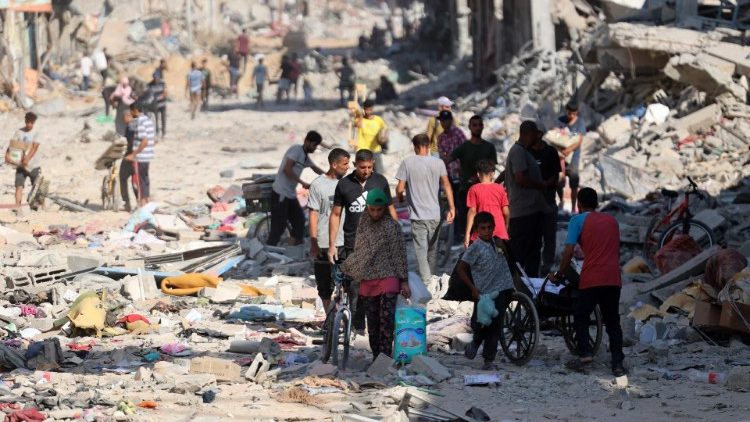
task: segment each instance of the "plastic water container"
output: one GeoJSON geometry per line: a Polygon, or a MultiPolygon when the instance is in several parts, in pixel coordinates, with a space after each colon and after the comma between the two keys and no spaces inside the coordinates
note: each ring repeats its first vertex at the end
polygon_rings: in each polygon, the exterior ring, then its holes
{"type": "Polygon", "coordinates": [[[691,368],[688,375],[690,380],[698,382],[713,384],[723,384],[726,380],[726,374],[724,373],[709,371],[710,372],[699,371],[691,368]]]}

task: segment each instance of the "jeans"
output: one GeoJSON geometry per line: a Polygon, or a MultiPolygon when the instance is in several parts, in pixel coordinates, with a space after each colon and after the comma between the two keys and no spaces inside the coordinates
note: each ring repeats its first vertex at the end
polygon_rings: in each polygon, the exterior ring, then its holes
{"type": "Polygon", "coordinates": [[[418,268],[419,275],[423,282],[427,283],[436,270],[439,236],[440,220],[411,220],[411,225],[412,237],[418,268]]]}
{"type": "Polygon", "coordinates": [[[620,325],[619,308],[619,301],[621,288],[617,286],[600,286],[580,290],[574,314],[574,326],[579,357],[588,357],[592,356],[591,342],[589,332],[590,316],[597,304],[598,304],[602,313],[603,321],[609,338],[612,363],[612,367],[621,365],[624,360],[622,330],[620,325]]]}
{"type": "Polygon", "coordinates": [[[90,86],[90,77],[88,76],[83,76],[82,79],[82,91],[88,91],[90,86]]]}
{"type": "Polygon", "coordinates": [[[553,200],[553,204],[551,204],[552,212],[543,215],[543,220],[542,237],[543,241],[542,258],[542,265],[541,276],[549,273],[554,263],[556,255],[556,245],[557,241],[556,237],[557,233],[557,222],[558,218],[557,213],[557,207],[554,203],[554,198],[553,200]]]}
{"type": "Polygon", "coordinates": [[[305,215],[297,198],[290,198],[282,197],[274,191],[272,195],[271,225],[269,235],[267,241],[267,245],[276,246],[287,227],[287,221],[291,223],[291,229],[290,236],[297,240],[302,241],[304,236],[305,215]]]}
{"type": "MultiPolygon", "coordinates": [[[[134,176],[135,172],[134,162],[129,160],[123,159],[120,165],[119,173],[120,189],[121,195],[124,203],[130,206],[130,200],[128,190],[128,178],[134,176]]],[[[140,199],[140,197],[149,197],[150,193],[149,164],[148,162],[141,162],[136,164],[138,165],[138,173],[139,185],[137,186],[133,182],[133,190],[136,196],[136,199],[140,199]],[[139,196],[139,189],[141,193],[139,196]]]]}
{"type": "Polygon", "coordinates": [[[473,333],[473,344],[478,347],[484,342],[483,353],[484,362],[491,362],[495,360],[497,352],[497,348],[500,336],[500,320],[510,301],[513,289],[502,290],[495,300],[495,307],[499,314],[493,318],[490,326],[483,326],[477,322],[477,308],[478,302],[475,302],[473,312],[471,318],[471,325],[473,333]]]}
{"type": "Polygon", "coordinates": [[[166,133],[166,106],[157,108],[154,114],[155,119],[155,129],[157,134],[161,134],[163,137],[166,133]],[[161,130],[158,128],[161,122],[161,130]]]}
{"type": "Polygon", "coordinates": [[[537,277],[539,274],[539,269],[541,257],[543,214],[539,213],[509,219],[510,252],[511,258],[517,262],[519,262],[529,277],[537,277]]]}

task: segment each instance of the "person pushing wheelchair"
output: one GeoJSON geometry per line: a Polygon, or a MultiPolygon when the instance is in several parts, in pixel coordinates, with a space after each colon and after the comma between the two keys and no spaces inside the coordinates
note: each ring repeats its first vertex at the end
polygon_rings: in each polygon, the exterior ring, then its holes
{"type": "Polygon", "coordinates": [[[548,275],[551,281],[556,282],[562,280],[570,266],[576,244],[580,245],[585,256],[578,287],[579,291],[574,313],[574,326],[578,352],[578,358],[565,364],[569,369],[580,370],[593,361],[593,356],[589,333],[590,316],[597,304],[600,307],[610,344],[612,373],[616,376],[625,375],[622,330],[620,325],[619,302],[622,283],[619,263],[620,257],[620,236],[618,224],[615,218],[608,214],[597,212],[598,202],[597,192],[590,188],[582,188],[577,195],[578,205],[581,212],[571,218],[559,269],[556,273],[548,275]]]}

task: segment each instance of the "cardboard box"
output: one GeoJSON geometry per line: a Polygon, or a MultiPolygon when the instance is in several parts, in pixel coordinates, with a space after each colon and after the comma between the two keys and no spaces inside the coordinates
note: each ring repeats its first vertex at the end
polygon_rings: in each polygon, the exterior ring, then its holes
{"type": "Polygon", "coordinates": [[[13,139],[9,142],[8,149],[8,154],[11,162],[16,165],[20,165],[22,161],[26,151],[28,149],[28,145],[22,141],[17,139],[13,139]]]}
{"type": "Polygon", "coordinates": [[[199,357],[191,359],[190,363],[190,373],[202,373],[215,375],[217,380],[228,381],[235,381],[239,379],[241,370],[239,365],[229,360],[209,357],[199,357]]]}
{"type": "Polygon", "coordinates": [[[716,305],[708,302],[698,301],[695,304],[695,310],[692,322],[692,325],[698,327],[718,327],[722,310],[721,306],[716,305]]]}
{"type": "Polygon", "coordinates": [[[740,317],[729,302],[722,303],[720,317],[718,325],[723,328],[740,333],[750,334],[750,331],[743,321],[743,319],[749,323],[750,323],[750,305],[739,303],[734,303],[743,317],[740,317]]]}

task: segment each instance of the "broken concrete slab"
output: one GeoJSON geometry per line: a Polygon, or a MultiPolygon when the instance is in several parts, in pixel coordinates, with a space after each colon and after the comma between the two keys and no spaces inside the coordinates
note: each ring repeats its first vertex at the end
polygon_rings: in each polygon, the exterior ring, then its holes
{"type": "Polygon", "coordinates": [[[217,380],[226,381],[235,381],[239,379],[241,370],[240,366],[229,360],[205,356],[194,358],[190,361],[190,373],[199,374],[211,374],[215,376],[217,380]]]}
{"type": "Polygon", "coordinates": [[[711,45],[710,48],[706,48],[705,51],[708,54],[723,60],[734,63],[736,73],[745,76],[750,76],[750,59],[747,57],[750,56],[750,47],[728,42],[719,42],[711,45]]]}
{"type": "Polygon", "coordinates": [[[326,363],[318,362],[308,368],[307,373],[308,375],[315,376],[324,377],[335,376],[339,369],[334,365],[326,363]]]}
{"type": "Polygon", "coordinates": [[[452,377],[451,371],[441,364],[436,359],[423,355],[418,355],[413,358],[409,368],[416,372],[427,376],[436,382],[440,382],[452,377]]]}
{"type": "Polygon", "coordinates": [[[715,209],[704,209],[697,213],[693,218],[693,219],[703,223],[707,225],[712,231],[716,231],[720,228],[726,223],[726,219],[715,209]]]}
{"type": "Polygon", "coordinates": [[[696,275],[703,273],[707,261],[721,248],[717,245],[703,251],[678,267],[652,281],[643,284],[638,290],[641,293],[647,293],[679,282],[696,275]]]}
{"type": "Polygon", "coordinates": [[[673,80],[695,87],[705,92],[711,97],[715,97],[724,93],[730,93],[738,99],[744,100],[747,95],[746,89],[733,81],[732,74],[728,74],[723,71],[709,62],[700,60],[697,56],[690,54],[683,54],[678,56],[672,57],[664,69],[664,73],[673,80]]]}
{"type": "Polygon", "coordinates": [[[383,378],[396,372],[395,367],[395,361],[391,358],[385,354],[381,353],[378,356],[369,368],[368,367],[367,373],[370,377],[377,378],[383,378]]]}
{"type": "Polygon", "coordinates": [[[671,126],[676,130],[685,130],[691,133],[696,133],[709,129],[712,125],[718,121],[722,114],[720,105],[715,103],[700,109],[681,118],[672,121],[671,126]]]}

